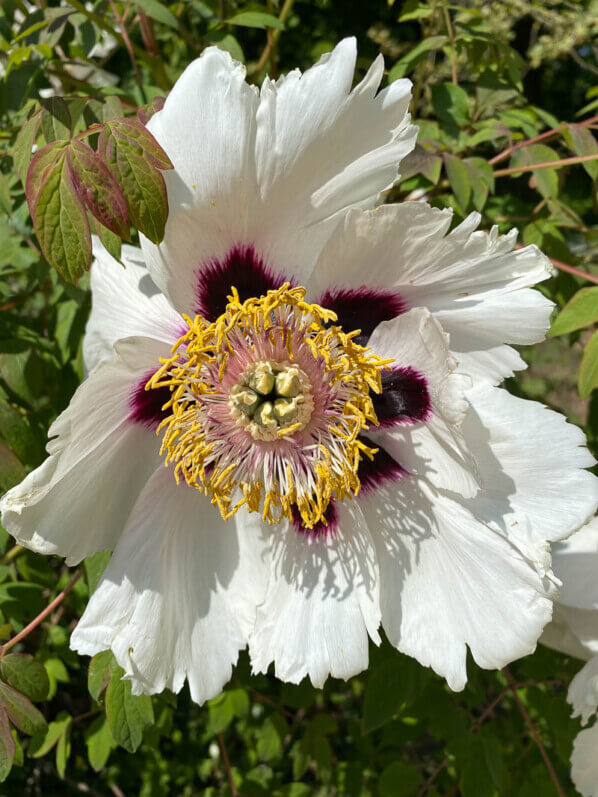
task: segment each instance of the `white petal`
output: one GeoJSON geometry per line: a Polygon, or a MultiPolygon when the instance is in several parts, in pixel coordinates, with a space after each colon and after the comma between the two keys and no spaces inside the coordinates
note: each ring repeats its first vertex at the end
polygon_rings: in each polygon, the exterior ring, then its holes
{"type": "Polygon", "coordinates": [[[596,610],[596,630],[598,634],[598,518],[593,518],[590,522],[567,539],[553,546],[553,566],[555,574],[563,583],[558,599],[559,603],[569,607],[590,610],[596,610]]]}
{"type": "Polygon", "coordinates": [[[586,660],[598,652],[598,639],[596,619],[596,614],[592,612],[564,607],[555,602],[553,610],[553,616],[551,622],[546,626],[540,639],[541,643],[556,650],[579,659],[586,660]],[[589,645],[584,643],[577,634],[580,634],[583,640],[587,635],[591,637],[589,645]],[[589,629],[589,635],[584,632],[589,629]]]}
{"type": "Polygon", "coordinates": [[[71,638],[71,647],[82,654],[91,655],[110,647],[128,679],[132,680],[133,693],[157,693],[167,688],[178,693],[187,678],[193,700],[200,704],[218,694],[231,676],[233,666],[254,622],[256,607],[263,597],[267,575],[261,555],[260,523],[240,514],[227,523],[204,495],[184,484],[176,485],[172,469],[161,467],[151,477],[132,512],[124,533],[103,576],[71,638]]]}
{"type": "Polygon", "coordinates": [[[473,214],[447,236],[451,213],[434,209],[424,203],[408,202],[377,208],[373,211],[352,210],[331,237],[321,255],[309,285],[310,295],[316,296],[331,286],[357,289],[366,283],[369,289],[391,289],[397,291],[409,307],[425,306],[434,313],[451,339],[451,350],[455,352],[461,371],[496,382],[525,366],[519,355],[506,344],[530,344],[542,340],[548,326],[552,303],[540,295],[526,289],[552,274],[549,260],[534,246],[514,251],[516,237],[514,233],[499,237],[495,228],[489,233],[475,231],[480,219],[478,214],[473,214]]]}
{"type": "Polygon", "coordinates": [[[302,259],[301,254],[307,244],[312,252],[315,238],[324,241],[331,226],[326,221],[342,210],[356,204],[373,206],[377,195],[395,181],[400,160],[414,148],[417,129],[409,124],[410,80],[398,80],[382,91],[377,92],[384,73],[384,62],[380,55],[363,80],[351,92],[357,52],[355,40],[351,38],[343,41],[303,75],[297,70],[275,82],[265,79],[261,89],[256,142],[257,175],[263,204],[257,226],[264,229],[273,222],[285,228],[293,238],[280,237],[277,255],[290,266],[302,259]]]}
{"type": "Polygon", "coordinates": [[[448,341],[440,326],[427,310],[420,308],[378,325],[367,344],[381,357],[393,357],[397,366],[411,366],[426,376],[432,404],[432,415],[426,422],[377,430],[373,426],[368,433],[369,437],[388,451],[408,473],[426,476],[435,486],[467,496],[474,496],[479,490],[476,464],[463,440],[459,427],[468,406],[463,393],[470,384],[469,378],[453,373],[455,366],[448,349],[448,341]]]}
{"type": "Polygon", "coordinates": [[[121,533],[129,513],[142,487],[159,462],[159,441],[154,431],[131,421],[131,390],[149,370],[155,370],[160,358],[168,353],[164,345],[151,339],[131,338],[117,344],[117,357],[114,362],[103,366],[81,384],[67,408],[50,428],[49,458],[1,499],[2,524],[19,543],[38,552],[67,556],[67,564],[75,564],[85,557],[100,550],[113,548],[121,533]]]}
{"type": "Polygon", "coordinates": [[[254,149],[255,133],[255,117],[258,101],[256,91],[245,82],[245,68],[220,49],[211,46],[188,66],[168,96],[163,109],[151,117],[148,128],[170,157],[176,170],[162,172],[168,189],[169,213],[164,241],[157,247],[142,236],[141,243],[152,278],[181,312],[192,312],[197,268],[213,257],[223,256],[235,243],[248,243],[248,218],[257,196],[254,149]]]}
{"type": "Polygon", "coordinates": [[[84,364],[88,373],[114,358],[114,342],[122,338],[137,336],[149,337],[172,345],[181,334],[182,320],[153,282],[144,263],[141,250],[131,246],[123,246],[122,251],[123,266],[111,256],[94,235],[93,243],[94,259],[91,269],[92,310],[87,325],[83,345],[84,364]]]}
{"type": "Polygon", "coordinates": [[[569,688],[567,697],[568,701],[573,707],[573,717],[581,717],[582,723],[586,724],[591,716],[598,710],[598,655],[591,658],[577,674],[572,680],[569,688]]]}
{"type": "Polygon", "coordinates": [[[368,663],[368,633],[378,645],[380,641],[377,630],[380,620],[377,562],[372,542],[357,503],[338,504],[339,528],[313,537],[298,531],[291,525],[276,527],[270,534],[271,572],[266,597],[258,612],[255,629],[250,638],[250,654],[254,671],[266,672],[270,663],[274,663],[276,677],[296,684],[308,675],[315,687],[321,687],[329,675],[346,679],[365,669],[368,663]]]}
{"type": "Polygon", "coordinates": [[[585,447],[586,441],[583,432],[560,415],[535,402],[515,397],[502,388],[482,384],[467,392],[472,407],[462,426],[463,434],[479,468],[482,484],[480,494],[467,505],[475,515],[516,540],[532,543],[541,540],[558,540],[570,534],[592,517],[598,504],[598,479],[584,468],[594,465],[594,459],[585,447]]]}
{"type": "Polygon", "coordinates": [[[422,481],[405,477],[397,487],[387,487],[359,500],[378,551],[382,623],[389,640],[400,650],[444,676],[452,690],[462,690],[466,681],[466,652],[468,646],[478,666],[489,669],[500,668],[511,661],[533,652],[542,629],[551,617],[551,602],[545,595],[542,580],[531,563],[501,535],[491,530],[454,501],[429,487],[422,481]]]}
{"type": "Polygon", "coordinates": [[[142,244],[152,276],[180,311],[192,311],[198,269],[214,259],[222,258],[236,245],[251,246],[275,273],[282,272],[302,282],[309,273],[341,210],[353,204],[373,204],[376,196],[396,179],[399,162],[415,145],[416,128],[409,124],[408,108],[410,81],[400,79],[376,94],[383,73],[383,61],[378,58],[362,82],[351,92],[356,56],[354,39],[346,39],[303,75],[297,70],[275,82],[265,79],[259,96],[245,81],[245,69],[217,48],[209,48],[187,68],[168,97],[163,109],[151,118],[148,127],[171,158],[176,170],[164,172],[168,192],[170,211],[164,242],[157,247],[142,238],[142,244]]]}
{"type": "Polygon", "coordinates": [[[571,757],[571,776],[574,784],[582,797],[598,797],[598,723],[591,728],[581,731],[574,741],[573,751],[571,757]]]}

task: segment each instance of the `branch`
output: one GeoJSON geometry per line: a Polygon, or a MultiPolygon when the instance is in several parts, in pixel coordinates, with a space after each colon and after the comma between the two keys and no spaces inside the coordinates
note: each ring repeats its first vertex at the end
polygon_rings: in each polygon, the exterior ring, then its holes
{"type": "Polygon", "coordinates": [[[502,670],[504,674],[514,698],[528,728],[529,732],[537,746],[549,773],[559,797],[566,797],[566,793],[560,783],[551,761],[541,740],[537,730],[526,708],[517,692],[517,685],[514,680],[507,667],[502,670]]]}
{"type": "Polygon", "coordinates": [[[0,647],[0,658],[10,649],[24,638],[40,624],[64,599],[70,592],[83,573],[79,570],[75,575],[65,589],[56,596],[47,607],[24,628],[4,645],[0,647]]]}
{"type": "Polygon", "coordinates": [[[552,168],[560,168],[564,166],[578,164],[587,161],[598,159],[598,153],[587,155],[579,156],[535,164],[525,165],[503,169],[494,170],[494,176],[497,177],[524,172],[552,168]]]}
{"type": "MultiPolygon", "coordinates": [[[[271,36],[268,37],[268,41],[253,72],[259,73],[264,67],[271,53],[273,53],[282,30],[277,28],[273,31],[271,36]]],[[[280,22],[284,24],[290,13],[293,7],[295,0],[285,0],[285,1],[278,18],[280,22]]]]}
{"type": "Polygon", "coordinates": [[[443,12],[448,35],[450,42],[450,58],[451,66],[452,82],[454,85],[458,85],[457,67],[456,62],[455,45],[454,34],[451,22],[450,13],[446,4],[446,0],[443,0],[443,12]]]}
{"type": "MultiPolygon", "coordinates": [[[[534,137],[510,146],[500,153],[489,160],[489,164],[493,165],[507,158],[514,151],[554,136],[561,132],[569,123],[562,123],[556,127],[534,137]]],[[[582,122],[576,124],[583,127],[590,126],[598,120],[598,114],[582,122]]]]}
{"type": "Polygon", "coordinates": [[[227,775],[231,791],[232,797],[238,797],[238,792],[233,778],[231,766],[230,762],[224,741],[222,734],[218,734],[218,739],[222,755],[223,760],[227,773],[227,775]]]}

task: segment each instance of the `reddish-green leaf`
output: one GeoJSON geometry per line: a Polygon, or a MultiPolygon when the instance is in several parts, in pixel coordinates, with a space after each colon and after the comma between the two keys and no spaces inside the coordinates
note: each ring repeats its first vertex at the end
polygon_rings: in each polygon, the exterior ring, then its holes
{"type": "Polygon", "coordinates": [[[67,164],[66,153],[62,152],[57,160],[44,170],[41,177],[41,185],[33,203],[32,214],[35,231],[42,249],[49,263],[68,281],[75,282],[83,270],[89,268],[92,259],[91,236],[86,211],[79,197],[67,164]]]}
{"type": "Polygon", "coordinates": [[[165,102],[165,98],[161,96],[157,96],[148,104],[141,106],[137,111],[137,115],[142,124],[146,125],[150,118],[157,112],[163,108],[165,102]]]}
{"type": "Polygon", "coordinates": [[[6,684],[0,682],[0,708],[4,709],[12,723],[20,730],[29,735],[43,731],[46,727],[46,720],[38,709],[33,705],[29,699],[19,692],[6,684]]]}
{"type": "Polygon", "coordinates": [[[3,709],[0,709],[0,782],[4,782],[8,776],[12,768],[15,754],[16,745],[10,729],[7,712],[3,709]]]}
{"type": "Polygon", "coordinates": [[[163,239],[168,210],[167,192],[163,177],[158,169],[173,168],[170,160],[147,130],[139,121],[121,119],[106,123],[99,137],[99,150],[101,156],[115,178],[125,198],[130,218],[135,227],[154,243],[158,243],[163,239]]]}
{"type": "Polygon", "coordinates": [[[111,120],[106,123],[106,127],[122,146],[126,145],[132,147],[136,142],[138,153],[152,163],[157,169],[168,170],[174,168],[170,159],[154,137],[140,121],[133,119],[122,118],[111,120]]]}
{"type": "Polygon", "coordinates": [[[66,146],[66,142],[52,142],[41,149],[35,154],[29,166],[25,183],[25,189],[26,197],[30,213],[33,218],[33,209],[43,181],[45,172],[51,165],[55,164],[66,146]]]}
{"type": "Polygon", "coordinates": [[[49,678],[44,665],[28,654],[6,654],[0,661],[2,675],[10,685],[33,701],[38,702],[46,699],[49,689],[49,678]]]}
{"type": "Polygon", "coordinates": [[[104,226],[123,239],[130,240],[127,206],[122,193],[113,176],[97,154],[86,144],[81,141],[74,140],[69,143],[67,154],[67,166],[73,183],[81,200],[87,207],[93,216],[104,226]]]}

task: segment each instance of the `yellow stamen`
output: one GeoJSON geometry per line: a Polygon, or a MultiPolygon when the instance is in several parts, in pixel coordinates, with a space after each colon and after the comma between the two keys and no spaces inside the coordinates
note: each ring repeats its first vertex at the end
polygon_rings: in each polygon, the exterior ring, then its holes
{"type": "Polygon", "coordinates": [[[325,520],[324,514],[331,500],[343,500],[357,494],[360,484],[357,472],[361,456],[372,457],[376,451],[359,440],[360,431],[378,423],[369,391],[381,393],[381,370],[389,363],[353,341],[359,331],[344,332],[339,326],[328,326],[337,320],[336,313],[305,301],[305,288],[287,285],[241,303],[238,291],[233,286],[225,311],[215,322],[184,316],[188,329],[146,385],[146,389],[169,387],[172,398],[163,406],[169,414],[158,427],[166,464],[175,463],[174,475],[207,495],[227,520],[244,504],[249,511],[259,511],[267,522],[274,523],[297,512],[308,529],[325,520]],[[222,384],[241,340],[250,344],[256,335],[265,335],[272,345],[282,346],[289,358],[285,363],[257,359],[228,395],[231,422],[240,421],[242,434],[257,426],[256,445],[290,446],[299,434],[308,441],[297,466],[283,463],[267,471],[247,472],[247,464],[223,453],[226,442],[210,433],[208,407],[223,391],[222,384]],[[305,372],[297,365],[297,347],[301,345],[304,358],[314,357],[325,374],[326,383],[341,404],[332,413],[324,435],[332,448],[322,445],[322,428],[310,439],[310,420],[314,404],[305,372]]]}

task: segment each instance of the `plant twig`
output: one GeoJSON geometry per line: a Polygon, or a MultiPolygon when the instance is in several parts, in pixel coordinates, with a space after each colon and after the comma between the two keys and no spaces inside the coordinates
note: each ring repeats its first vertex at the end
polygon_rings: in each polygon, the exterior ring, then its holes
{"type": "MultiPolygon", "coordinates": [[[[0,561],[0,564],[5,565],[9,564],[10,562],[24,550],[22,545],[16,544],[8,551],[4,555],[0,561]]],[[[7,306],[0,308],[1,311],[7,306]]]]}
{"type": "Polygon", "coordinates": [[[587,161],[598,159],[598,153],[561,159],[559,160],[527,165],[523,164],[520,166],[494,170],[494,176],[497,177],[523,172],[532,171],[550,168],[560,168],[564,166],[578,164],[587,161]]]}
{"type": "Polygon", "coordinates": [[[573,266],[553,258],[549,258],[555,267],[560,270],[567,272],[598,285],[598,275],[594,275],[588,272],[583,271],[573,266]]]}
{"type": "Polygon", "coordinates": [[[454,85],[458,85],[458,81],[455,46],[454,34],[449,11],[447,7],[446,0],[443,0],[442,4],[444,17],[448,35],[450,42],[450,57],[452,78],[452,82],[454,85]]]}
{"type": "MultiPolygon", "coordinates": [[[[530,145],[554,136],[560,133],[569,123],[562,123],[556,127],[542,133],[534,137],[510,146],[506,149],[489,160],[489,164],[493,165],[509,157],[513,151],[530,145]]],[[[575,124],[584,127],[590,126],[598,120],[598,115],[597,115],[575,124]]]]}
{"type": "Polygon", "coordinates": [[[137,82],[143,95],[143,83],[139,69],[136,60],[133,48],[124,20],[119,14],[115,4],[113,0],[109,0],[109,4],[120,29],[124,45],[129,55],[135,74],[137,82]]]}
{"type": "Polygon", "coordinates": [[[233,778],[231,766],[227,751],[222,734],[218,734],[218,740],[223,760],[227,773],[227,775],[231,791],[232,797],[238,797],[238,792],[233,778]]]}
{"type": "MultiPolygon", "coordinates": [[[[274,56],[274,52],[279,38],[282,31],[278,28],[273,31],[271,36],[268,36],[268,41],[253,71],[258,74],[263,69],[271,54],[274,56]]],[[[279,21],[284,24],[290,13],[293,7],[295,0],[285,0],[285,1],[278,17],[279,21]]]]}
{"type": "Polygon", "coordinates": [[[519,709],[523,717],[530,734],[539,750],[559,797],[566,797],[566,793],[560,783],[551,761],[541,740],[538,732],[526,708],[518,694],[517,689],[517,685],[507,667],[502,670],[519,709]]]}
{"type": "Polygon", "coordinates": [[[5,644],[0,647],[0,658],[10,649],[28,635],[32,631],[47,617],[48,617],[70,592],[83,573],[79,570],[75,575],[64,590],[57,595],[44,610],[37,615],[29,624],[5,644]]]}

